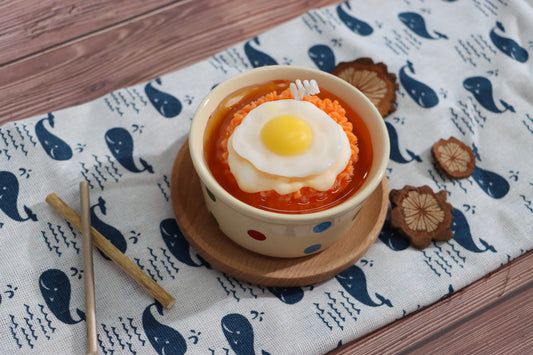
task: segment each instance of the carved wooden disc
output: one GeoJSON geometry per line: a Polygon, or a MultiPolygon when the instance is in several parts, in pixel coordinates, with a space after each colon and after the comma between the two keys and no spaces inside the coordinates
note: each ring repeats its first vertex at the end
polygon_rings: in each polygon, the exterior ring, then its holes
{"type": "Polygon", "coordinates": [[[358,216],[353,228],[342,238],[332,246],[317,254],[295,258],[277,258],[258,254],[242,247],[231,240],[220,231],[209,214],[204,202],[199,178],[195,171],[191,160],[187,140],[177,155],[173,166],[171,178],[171,200],[178,224],[185,237],[198,254],[220,271],[243,281],[266,286],[289,287],[307,285],[330,279],[354,263],[367,251],[377,238],[385,221],[388,205],[388,186],[386,177],[366,202],[358,216]]]}

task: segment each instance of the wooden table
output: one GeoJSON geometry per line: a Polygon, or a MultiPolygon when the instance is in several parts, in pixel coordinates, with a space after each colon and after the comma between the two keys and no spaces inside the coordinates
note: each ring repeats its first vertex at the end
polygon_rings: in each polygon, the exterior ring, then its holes
{"type": "MultiPolygon", "coordinates": [[[[290,2],[283,0],[260,1],[212,0],[85,0],[31,0],[21,1],[0,1],[0,124],[37,115],[90,101],[114,90],[149,80],[192,64],[243,40],[248,39],[314,8],[337,3],[332,0],[290,2]]],[[[400,352],[419,353],[465,353],[475,351],[483,353],[533,353],[533,253],[531,251],[476,282],[433,305],[386,326],[337,350],[335,354],[400,352]]]]}

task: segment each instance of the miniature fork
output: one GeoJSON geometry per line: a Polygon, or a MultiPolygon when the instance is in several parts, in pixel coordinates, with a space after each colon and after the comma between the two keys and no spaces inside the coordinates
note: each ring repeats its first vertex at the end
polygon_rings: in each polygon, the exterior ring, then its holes
{"type": "Polygon", "coordinates": [[[299,78],[295,82],[290,84],[290,90],[293,97],[297,100],[302,100],[306,96],[314,95],[320,92],[318,85],[315,80],[308,81],[307,79],[302,82],[299,78]]]}

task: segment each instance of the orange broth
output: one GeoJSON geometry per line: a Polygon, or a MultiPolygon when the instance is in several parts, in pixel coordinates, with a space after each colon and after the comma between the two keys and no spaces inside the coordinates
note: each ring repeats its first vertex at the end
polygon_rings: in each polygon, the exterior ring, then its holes
{"type": "MultiPolygon", "coordinates": [[[[226,140],[226,132],[235,113],[248,104],[274,91],[278,94],[288,88],[290,81],[276,80],[264,84],[247,87],[234,92],[224,99],[209,119],[204,138],[204,151],[207,164],[211,172],[219,184],[234,197],[254,207],[273,212],[293,214],[316,212],[330,208],[346,200],[356,192],[365,180],[371,166],[373,157],[370,135],[368,129],[357,113],[350,108],[347,104],[334,95],[322,89],[317,96],[322,99],[328,98],[339,102],[346,112],[346,117],[353,126],[353,132],[357,138],[357,145],[359,149],[357,162],[353,166],[353,174],[347,183],[336,189],[323,192],[309,199],[295,200],[270,190],[268,194],[258,193],[248,193],[241,190],[222,156],[221,142],[226,140]]],[[[304,187],[300,190],[311,188],[304,187]]]]}

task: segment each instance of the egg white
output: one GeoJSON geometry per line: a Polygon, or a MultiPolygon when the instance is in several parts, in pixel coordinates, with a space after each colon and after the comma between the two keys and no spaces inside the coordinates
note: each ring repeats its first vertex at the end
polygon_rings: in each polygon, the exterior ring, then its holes
{"type": "Polygon", "coordinates": [[[241,190],[252,193],[263,191],[274,190],[280,194],[287,194],[298,190],[303,187],[311,187],[321,191],[329,190],[334,183],[338,174],[344,170],[351,157],[351,150],[349,141],[342,127],[324,112],[310,102],[293,100],[279,100],[265,103],[252,110],[235,129],[228,141],[228,164],[241,190]],[[309,149],[301,154],[290,156],[283,156],[273,153],[263,144],[260,136],[262,128],[269,120],[280,115],[293,115],[305,121],[313,131],[313,141],[309,149]]]}
{"type": "Polygon", "coordinates": [[[288,177],[304,177],[321,173],[327,170],[337,159],[342,144],[349,142],[341,126],[337,123],[323,111],[310,102],[295,100],[279,100],[264,103],[252,110],[248,114],[235,129],[232,135],[233,139],[231,143],[235,152],[252,163],[258,170],[271,174],[288,177]],[[280,115],[291,115],[306,121],[313,133],[313,140],[310,147],[303,153],[291,156],[282,156],[271,151],[262,143],[261,130],[268,121],[280,115]]]}
{"type": "Polygon", "coordinates": [[[325,171],[320,174],[311,175],[306,177],[288,177],[275,175],[263,172],[255,168],[253,164],[238,155],[229,143],[228,146],[228,163],[240,189],[245,192],[252,193],[273,190],[282,195],[297,191],[303,187],[311,187],[319,191],[326,191],[330,189],[334,183],[338,174],[344,170],[351,156],[351,149],[349,144],[341,146],[341,151],[335,163],[325,171]]]}

